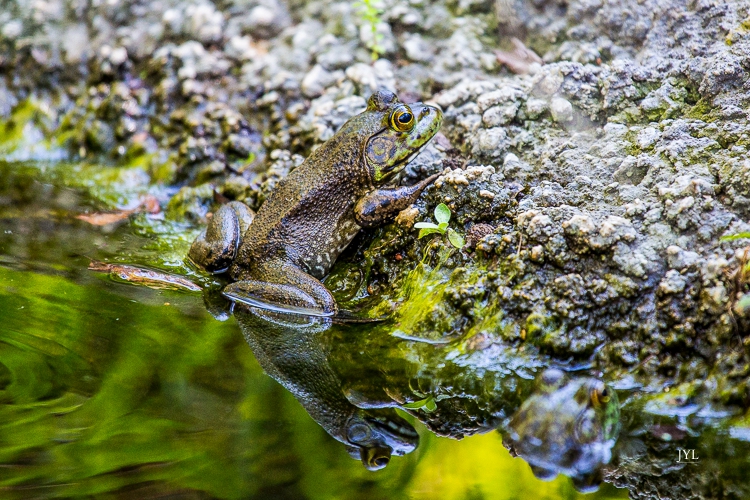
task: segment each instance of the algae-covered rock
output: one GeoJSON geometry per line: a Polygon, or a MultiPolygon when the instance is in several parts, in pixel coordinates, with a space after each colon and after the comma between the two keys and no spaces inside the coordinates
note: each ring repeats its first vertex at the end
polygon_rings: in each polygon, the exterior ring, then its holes
{"type": "Polygon", "coordinates": [[[213,199],[214,190],[212,185],[208,184],[203,184],[196,187],[184,187],[177,192],[171,199],[165,210],[166,217],[173,220],[178,221],[200,222],[205,220],[210,210],[213,199]]]}

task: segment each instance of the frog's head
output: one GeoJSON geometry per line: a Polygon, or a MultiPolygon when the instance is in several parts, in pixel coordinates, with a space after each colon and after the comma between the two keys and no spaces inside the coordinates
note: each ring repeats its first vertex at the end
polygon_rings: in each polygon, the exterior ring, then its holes
{"type": "Polygon", "coordinates": [[[346,437],[349,454],[356,459],[360,459],[366,468],[373,471],[384,468],[389,462],[392,455],[400,456],[412,452],[418,445],[419,437],[413,426],[390,410],[371,410],[360,410],[350,417],[346,425],[346,437]]]}
{"type": "Polygon", "coordinates": [[[511,451],[525,459],[539,479],[550,479],[561,473],[570,476],[579,490],[589,491],[599,486],[601,466],[609,462],[612,448],[619,432],[619,405],[616,394],[600,380],[591,377],[569,378],[560,370],[550,369],[542,373],[538,380],[537,391],[524,402],[508,424],[509,430],[504,441],[511,451]]]}
{"type": "Polygon", "coordinates": [[[420,103],[405,104],[399,101],[394,93],[381,89],[369,98],[366,111],[359,115],[373,126],[372,133],[364,144],[363,157],[375,185],[383,184],[404,168],[434,136],[440,128],[443,116],[441,111],[436,107],[420,103]]]}

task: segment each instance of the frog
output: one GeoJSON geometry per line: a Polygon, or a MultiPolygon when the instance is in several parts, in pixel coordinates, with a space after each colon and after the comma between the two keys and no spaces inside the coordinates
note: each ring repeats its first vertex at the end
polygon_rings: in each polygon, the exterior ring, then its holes
{"type": "Polygon", "coordinates": [[[282,312],[321,317],[337,316],[339,308],[334,297],[321,281],[329,272],[337,259],[361,230],[385,225],[416,201],[421,194],[440,174],[433,174],[412,185],[399,187],[395,182],[408,163],[416,157],[437,133],[442,123],[443,115],[438,107],[420,102],[405,104],[392,92],[382,88],[371,95],[363,112],[347,120],[332,137],[316,149],[273,190],[256,214],[244,203],[233,201],[221,206],[214,214],[207,227],[193,242],[187,256],[192,262],[213,274],[227,273],[233,281],[223,289],[223,295],[231,301],[282,312]]]}
{"type": "Polygon", "coordinates": [[[549,368],[539,375],[535,390],[509,419],[503,441],[514,456],[520,456],[529,463],[534,474],[540,479],[549,480],[562,473],[572,478],[574,487],[582,492],[595,491],[601,482],[601,468],[610,461],[613,447],[620,431],[620,414],[617,394],[601,380],[590,376],[570,377],[558,368],[549,368]]]}

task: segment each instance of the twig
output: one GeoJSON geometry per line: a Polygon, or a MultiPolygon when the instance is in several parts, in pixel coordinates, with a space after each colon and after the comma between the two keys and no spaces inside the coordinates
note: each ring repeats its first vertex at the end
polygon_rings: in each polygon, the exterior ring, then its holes
{"type": "Polygon", "coordinates": [[[652,353],[647,356],[633,368],[627,373],[634,373],[641,368],[648,362],[656,356],[656,354],[652,353]]]}
{"type": "Polygon", "coordinates": [[[520,257],[520,253],[522,249],[523,241],[523,235],[519,230],[519,240],[517,252],[516,256],[517,258],[520,257]]]}

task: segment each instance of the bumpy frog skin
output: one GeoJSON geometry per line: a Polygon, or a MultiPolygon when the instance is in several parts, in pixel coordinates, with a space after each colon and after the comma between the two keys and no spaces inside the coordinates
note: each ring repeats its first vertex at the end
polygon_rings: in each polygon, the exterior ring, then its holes
{"type": "Polygon", "coordinates": [[[559,472],[571,477],[578,491],[587,492],[597,489],[601,479],[600,470],[602,465],[607,464],[611,458],[611,451],[619,432],[619,404],[616,394],[601,381],[590,377],[570,379],[558,369],[547,369],[539,378],[537,391],[526,400],[510,420],[504,442],[513,453],[520,456],[530,464],[535,475],[541,479],[553,479],[559,472]]]}
{"type": "Polygon", "coordinates": [[[314,152],[279,185],[262,206],[256,216],[243,203],[233,202],[222,206],[215,214],[206,230],[194,242],[188,255],[192,261],[213,273],[228,272],[235,282],[225,288],[223,294],[232,300],[273,310],[320,316],[331,316],[339,312],[335,299],[319,280],[327,275],[337,258],[361,229],[385,224],[399,212],[412,204],[437,175],[433,175],[410,187],[385,187],[429,141],[437,133],[442,121],[442,112],[437,108],[419,103],[403,105],[392,92],[380,91],[370,96],[366,111],[348,120],[335,135],[314,152]]]}

